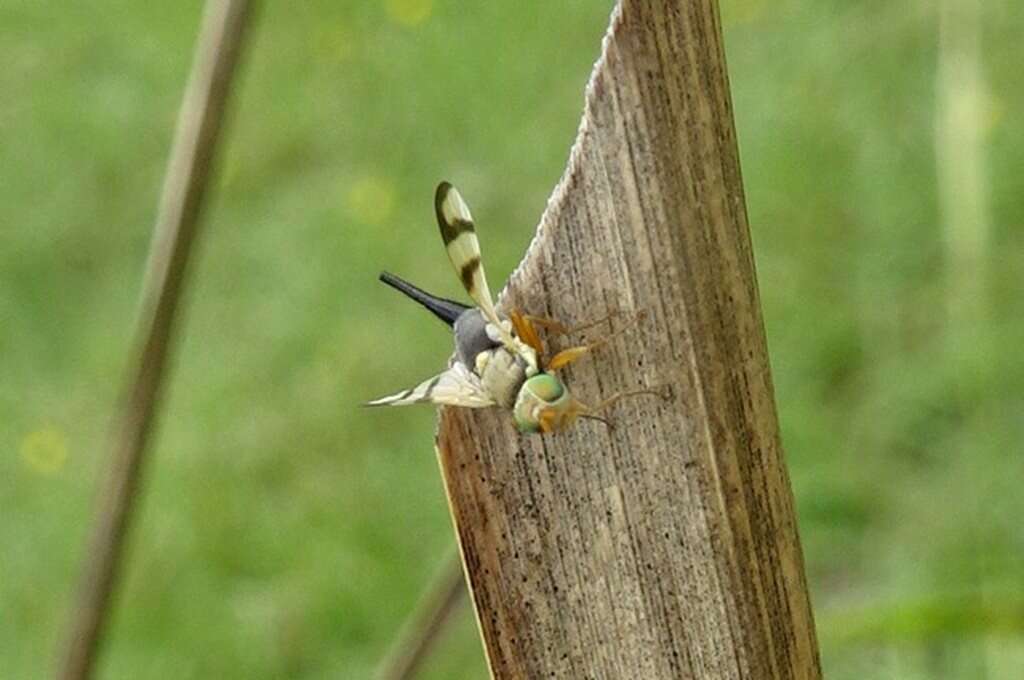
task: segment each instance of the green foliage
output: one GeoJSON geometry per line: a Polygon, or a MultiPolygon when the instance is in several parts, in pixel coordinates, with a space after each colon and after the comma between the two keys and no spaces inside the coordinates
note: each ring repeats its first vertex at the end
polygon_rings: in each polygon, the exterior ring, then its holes
{"type": "MultiPolygon", "coordinates": [[[[365,412],[358,404],[435,372],[451,350],[442,326],[374,280],[384,267],[444,295],[459,296],[432,223],[431,196],[436,180],[455,180],[473,205],[494,285],[504,279],[526,247],[576,131],[584,84],[606,23],[610,2],[460,4],[438,0],[345,3],[317,1],[263,5],[241,81],[206,231],[192,274],[175,364],[101,678],[367,678],[452,539],[433,452],[431,408],[365,412]]],[[[970,325],[949,322],[950,278],[936,178],[935,136],[937,20],[932,4],[733,0],[722,7],[750,217],[779,406],[828,677],[1016,678],[1024,660],[1019,583],[1024,573],[1023,495],[1024,367],[1018,357],[1024,336],[1021,152],[1024,143],[1017,78],[1022,9],[1007,0],[985,3],[982,58],[991,93],[983,104],[991,225],[983,257],[971,265],[983,292],[970,325]]],[[[201,4],[7,0],[0,8],[0,329],[0,649],[4,678],[42,678],[51,667],[93,508],[95,483],[130,334],[159,187],[201,4]]],[[[427,677],[482,677],[485,671],[474,626],[465,611],[427,677]]]]}

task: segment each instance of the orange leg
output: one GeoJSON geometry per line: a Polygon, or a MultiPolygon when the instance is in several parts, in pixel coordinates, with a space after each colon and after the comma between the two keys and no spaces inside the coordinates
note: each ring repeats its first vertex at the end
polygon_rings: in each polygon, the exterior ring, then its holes
{"type": "MultiPolygon", "coordinates": [[[[572,327],[568,327],[558,320],[546,317],[540,317],[526,314],[525,319],[553,334],[564,335],[572,335],[606,322],[623,314],[619,309],[611,312],[604,317],[572,327]]],[[[642,316],[642,312],[637,314],[638,317],[642,316]]]]}
{"type": "Polygon", "coordinates": [[[612,333],[601,338],[595,342],[585,345],[568,348],[557,353],[548,363],[546,369],[553,371],[565,366],[577,360],[592,351],[600,348],[607,344],[614,338],[632,328],[627,325],[612,333]]]}
{"type": "Polygon", "coordinates": [[[597,406],[592,408],[580,403],[579,417],[601,421],[610,429],[614,429],[614,424],[609,420],[599,415],[598,414],[622,399],[635,396],[648,395],[660,396],[663,399],[668,399],[669,395],[664,390],[660,391],[652,389],[639,389],[618,393],[603,401],[597,406]]]}
{"type": "Polygon", "coordinates": [[[589,414],[594,414],[599,413],[613,405],[622,399],[635,396],[646,395],[652,395],[667,399],[668,397],[664,390],[646,389],[638,389],[636,390],[626,391],[618,393],[601,402],[597,407],[587,409],[589,414]]]}
{"type": "Polygon", "coordinates": [[[512,310],[510,314],[510,319],[517,336],[524,342],[535,350],[540,357],[544,352],[544,346],[535,329],[530,317],[522,314],[517,310],[512,310]]]}

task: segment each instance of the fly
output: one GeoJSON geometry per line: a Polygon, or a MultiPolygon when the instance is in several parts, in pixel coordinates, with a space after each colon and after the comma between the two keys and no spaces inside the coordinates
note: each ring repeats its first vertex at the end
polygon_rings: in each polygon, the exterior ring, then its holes
{"type": "Polygon", "coordinates": [[[446,370],[412,388],[368,402],[368,406],[397,406],[425,402],[471,408],[500,407],[511,411],[515,423],[520,431],[548,433],[566,429],[579,417],[605,421],[598,414],[623,397],[641,394],[660,394],[652,390],[636,390],[615,395],[595,407],[588,407],[573,396],[555,372],[608,341],[608,337],[593,344],[568,348],[545,360],[544,346],[537,331],[537,325],[558,333],[568,334],[594,325],[606,319],[570,331],[554,320],[525,315],[516,310],[511,311],[508,319],[501,319],[495,309],[483,266],[474,223],[467,204],[451,184],[442,181],[435,194],[435,210],[443,242],[456,274],[476,306],[470,307],[455,301],[431,295],[399,277],[383,272],[379,279],[419,303],[451,327],[454,333],[455,355],[446,370]]]}

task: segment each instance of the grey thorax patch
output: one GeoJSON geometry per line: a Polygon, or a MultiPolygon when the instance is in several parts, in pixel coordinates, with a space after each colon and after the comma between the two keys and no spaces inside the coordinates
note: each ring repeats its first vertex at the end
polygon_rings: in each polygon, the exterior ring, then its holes
{"type": "Polygon", "coordinates": [[[490,338],[486,331],[487,323],[478,308],[470,308],[461,314],[454,323],[454,334],[457,359],[472,371],[475,367],[476,356],[480,353],[496,347],[501,344],[490,338]]]}

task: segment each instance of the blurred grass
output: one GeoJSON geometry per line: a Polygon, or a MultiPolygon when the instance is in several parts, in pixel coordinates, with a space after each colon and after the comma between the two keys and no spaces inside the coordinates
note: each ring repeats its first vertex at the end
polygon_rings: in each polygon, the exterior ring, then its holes
{"type": "MultiPolygon", "coordinates": [[[[370,414],[355,405],[433,373],[451,350],[445,329],[374,280],[384,267],[446,295],[459,295],[431,223],[431,189],[441,177],[458,182],[474,208],[494,284],[513,268],[560,173],[578,123],[582,90],[607,20],[610,1],[465,6],[434,0],[339,3],[265,3],[250,46],[207,231],[193,274],[185,323],[128,569],[101,674],[104,678],[366,678],[452,538],[432,448],[433,414],[429,408],[370,414]]],[[[979,268],[982,314],[971,328],[952,328],[946,315],[950,262],[944,249],[935,153],[938,16],[933,3],[723,1],[728,56],[752,229],[780,412],[827,673],[830,678],[1016,678],[1024,665],[1022,479],[1024,472],[1024,301],[1024,191],[1018,42],[1024,10],[1008,0],[983,4],[981,56],[989,100],[982,102],[990,232],[979,268]]],[[[49,671],[92,510],[93,488],[130,331],[162,171],[198,20],[200,3],[146,4],[5,0],[0,13],[0,398],[0,655],[3,678],[39,678],[49,671]]],[[[476,678],[486,671],[468,612],[430,664],[431,678],[476,678]]]]}

